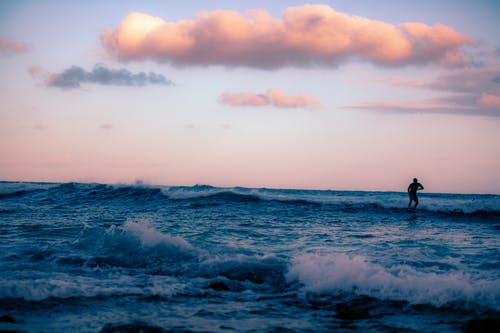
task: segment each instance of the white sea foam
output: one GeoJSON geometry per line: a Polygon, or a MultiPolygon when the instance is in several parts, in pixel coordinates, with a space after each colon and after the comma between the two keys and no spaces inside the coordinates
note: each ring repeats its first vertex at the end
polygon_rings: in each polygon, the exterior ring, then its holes
{"type": "Polygon", "coordinates": [[[449,272],[445,274],[429,273],[420,272],[411,267],[402,265],[388,268],[370,262],[362,256],[349,256],[345,254],[315,254],[309,253],[294,257],[286,277],[290,281],[297,280],[304,284],[304,288],[308,291],[323,293],[333,293],[340,294],[351,293],[370,296],[382,299],[403,300],[413,304],[431,304],[439,307],[449,303],[458,302],[463,305],[472,304],[479,304],[500,310],[500,287],[497,282],[482,279],[460,272],[449,272]]]}
{"type": "Polygon", "coordinates": [[[191,250],[194,248],[188,242],[181,237],[162,233],[155,229],[151,224],[149,220],[143,219],[137,221],[131,220],[127,220],[123,226],[119,228],[122,233],[139,240],[143,247],[152,247],[161,246],[174,247],[185,250],[191,250]]]}
{"type": "Polygon", "coordinates": [[[193,246],[182,237],[157,230],[149,220],[145,219],[135,220],[131,219],[118,226],[114,225],[106,229],[86,225],[73,244],[75,249],[80,253],[75,255],[81,257],[86,268],[97,269],[108,267],[125,268],[142,268],[154,271],[171,272],[172,269],[177,269],[176,265],[172,266],[173,263],[182,263],[197,258],[203,251],[193,246]]]}
{"type": "Polygon", "coordinates": [[[219,188],[206,185],[199,185],[191,187],[160,187],[164,195],[171,199],[178,200],[190,199],[210,196],[213,195],[230,190],[229,188],[219,188]]]}
{"type": "Polygon", "coordinates": [[[186,286],[173,277],[159,276],[148,276],[145,280],[145,276],[133,276],[121,275],[107,276],[103,279],[93,278],[82,276],[68,276],[62,273],[46,276],[39,276],[33,279],[20,280],[4,280],[0,281],[0,298],[21,298],[28,301],[39,301],[50,298],[95,297],[106,297],[124,295],[140,295],[147,296],[152,295],[171,296],[186,286]]]}
{"type": "MultiPolygon", "coordinates": [[[[408,200],[407,192],[367,192],[345,191],[325,191],[291,190],[255,189],[247,188],[220,188],[208,186],[195,186],[193,187],[161,187],[163,194],[171,199],[191,199],[208,197],[222,193],[230,193],[235,195],[252,196],[265,201],[295,201],[334,205],[350,209],[365,209],[370,206],[375,206],[387,209],[401,209],[406,207],[408,200]]],[[[424,210],[446,212],[464,213],[468,214],[478,212],[500,212],[500,195],[471,195],[437,194],[421,192],[420,208],[424,210]]]]}

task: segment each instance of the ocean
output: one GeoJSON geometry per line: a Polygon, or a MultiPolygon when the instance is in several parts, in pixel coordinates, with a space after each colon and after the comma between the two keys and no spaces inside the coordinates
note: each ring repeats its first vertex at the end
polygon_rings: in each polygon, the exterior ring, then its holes
{"type": "Polygon", "coordinates": [[[407,193],[223,188],[204,186],[181,187],[68,183],[42,183],[0,182],[0,331],[7,332],[423,332],[494,332],[500,321],[500,196],[420,193],[420,204],[415,214],[407,212],[407,193]]]}

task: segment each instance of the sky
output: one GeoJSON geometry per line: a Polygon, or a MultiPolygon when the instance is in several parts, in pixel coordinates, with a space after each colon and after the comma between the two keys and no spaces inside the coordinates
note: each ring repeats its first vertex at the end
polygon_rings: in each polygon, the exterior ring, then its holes
{"type": "Polygon", "coordinates": [[[500,193],[500,2],[483,0],[381,1],[343,0],[318,2],[245,0],[241,1],[106,1],[0,1],[0,180],[13,181],[136,183],[163,185],[195,185],[347,190],[403,191],[416,176],[428,192],[453,193],[500,193]]]}

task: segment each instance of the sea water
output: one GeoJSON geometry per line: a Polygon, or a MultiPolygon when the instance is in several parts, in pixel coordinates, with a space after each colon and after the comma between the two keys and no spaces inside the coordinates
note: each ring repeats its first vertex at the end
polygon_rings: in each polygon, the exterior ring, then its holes
{"type": "Polygon", "coordinates": [[[416,213],[407,212],[407,193],[286,190],[237,188],[217,188],[209,186],[176,187],[66,183],[62,184],[0,182],[0,330],[30,332],[134,332],[286,332],[462,332],[472,320],[484,318],[495,321],[500,313],[500,195],[420,194],[420,206],[416,213]]]}

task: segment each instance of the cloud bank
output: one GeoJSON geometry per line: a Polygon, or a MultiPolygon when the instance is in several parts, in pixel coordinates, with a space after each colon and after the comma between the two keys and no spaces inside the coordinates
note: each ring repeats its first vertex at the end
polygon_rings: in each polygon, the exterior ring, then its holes
{"type": "Polygon", "coordinates": [[[486,93],[482,93],[478,100],[478,103],[483,106],[489,108],[494,108],[500,110],[500,96],[498,96],[486,93]]]}
{"type": "Polygon", "coordinates": [[[3,36],[0,36],[0,54],[8,56],[9,55],[15,54],[24,53],[31,51],[32,49],[31,47],[24,43],[18,42],[10,39],[3,36]]]}
{"type": "Polygon", "coordinates": [[[82,83],[89,83],[105,85],[126,86],[135,86],[140,87],[148,85],[171,85],[174,83],[162,75],[151,72],[147,73],[142,72],[134,74],[125,69],[110,69],[102,64],[97,64],[91,71],[87,71],[82,68],[77,66],[73,66],[65,70],[61,73],[52,74],[48,73],[38,66],[32,66],[29,71],[34,78],[43,79],[47,86],[68,89],[75,89],[80,88],[82,83]]]}
{"type": "Polygon", "coordinates": [[[321,106],[321,103],[317,100],[308,96],[290,96],[278,89],[268,89],[265,94],[241,93],[224,93],[220,98],[221,103],[232,106],[261,106],[272,105],[281,108],[317,108],[321,106]]]}
{"type": "Polygon", "coordinates": [[[228,10],[219,10],[201,13],[193,18],[173,22],[165,21],[161,18],[135,12],[125,17],[114,31],[108,30],[104,31],[101,37],[103,47],[113,56],[121,60],[141,60],[148,59],[180,65],[207,65],[240,66],[259,68],[277,68],[289,66],[335,66],[344,61],[361,59],[375,64],[389,66],[436,64],[454,66],[467,63],[462,47],[470,42],[469,38],[450,27],[442,24],[432,26],[410,22],[396,25],[339,12],[327,5],[305,5],[286,9],[282,18],[274,18],[264,10],[253,10],[244,14],[228,10]]]}
{"type": "Polygon", "coordinates": [[[456,70],[439,75],[434,79],[427,82],[409,81],[401,79],[389,78],[386,82],[393,85],[444,92],[446,95],[426,100],[416,102],[410,101],[402,103],[380,102],[371,102],[363,103],[346,107],[352,109],[362,109],[378,111],[401,112],[415,112],[450,113],[474,115],[500,116],[500,82],[498,78],[500,75],[500,70],[489,68],[467,68],[456,70]]]}

